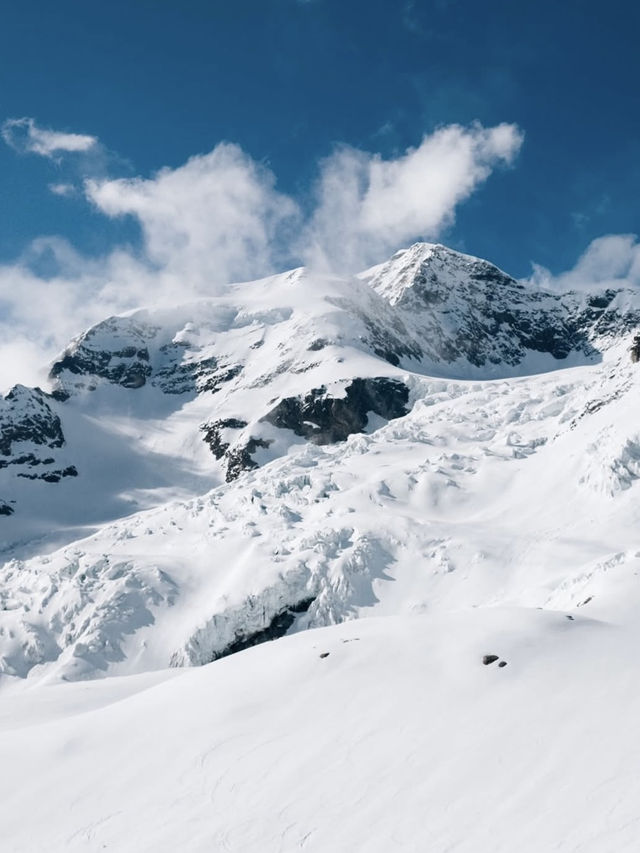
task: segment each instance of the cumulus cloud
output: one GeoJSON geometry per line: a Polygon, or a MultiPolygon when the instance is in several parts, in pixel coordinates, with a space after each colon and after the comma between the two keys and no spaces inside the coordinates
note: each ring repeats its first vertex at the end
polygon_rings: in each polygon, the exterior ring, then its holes
{"type": "MultiPolygon", "coordinates": [[[[94,152],[102,147],[94,137],[40,130],[30,118],[6,122],[2,133],[12,146],[49,156],[61,151],[91,152],[81,163],[87,170],[79,189],[86,200],[107,217],[130,217],[139,224],[142,240],[136,248],[122,244],[98,259],[86,257],[61,238],[39,238],[18,260],[0,267],[0,387],[18,381],[31,383],[44,380],[34,366],[47,363],[75,335],[106,316],[145,305],[167,305],[215,293],[227,283],[260,277],[305,262],[342,271],[356,270],[382,259],[414,238],[437,236],[453,221],[456,207],[479,186],[497,165],[511,163],[522,143],[522,134],[512,125],[442,128],[394,160],[342,146],[320,165],[314,209],[304,218],[295,200],[277,191],[275,175],[235,145],[224,143],[176,168],[164,168],[151,177],[117,178],[96,177],[94,152]],[[15,131],[22,132],[22,147],[16,142],[15,131]]],[[[60,196],[78,194],[76,186],[60,181],[49,188],[60,196]]]]}
{"type": "Polygon", "coordinates": [[[62,153],[77,153],[86,152],[98,145],[97,137],[82,134],[62,132],[38,127],[33,119],[28,117],[7,119],[3,124],[0,131],[5,142],[15,150],[21,153],[32,153],[51,158],[62,153]]]}
{"type": "Polygon", "coordinates": [[[340,269],[356,270],[379,259],[392,250],[417,237],[434,238],[454,221],[456,207],[487,179],[496,166],[511,163],[520,149],[524,135],[514,124],[502,124],[488,129],[478,125],[467,128],[456,125],[444,127],[425,137],[417,148],[411,148],[398,158],[385,160],[380,156],[345,146],[340,147],[323,163],[317,190],[317,207],[303,234],[303,254],[311,264],[340,269]]]}
{"type": "Polygon", "coordinates": [[[636,287],[640,286],[640,244],[636,235],[625,234],[621,235],[606,235],[593,240],[572,269],[555,276],[543,266],[533,264],[533,273],[524,283],[557,291],[575,290],[588,292],[607,288],[636,287]]]}

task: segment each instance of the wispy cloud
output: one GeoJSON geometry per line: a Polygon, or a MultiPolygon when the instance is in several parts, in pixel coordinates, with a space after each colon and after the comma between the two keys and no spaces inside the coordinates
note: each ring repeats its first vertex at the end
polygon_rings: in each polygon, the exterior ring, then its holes
{"type": "Polygon", "coordinates": [[[223,143],[208,154],[194,157],[177,169],[164,169],[149,179],[88,180],[85,185],[86,195],[100,211],[110,217],[131,215],[137,218],[143,230],[146,259],[159,269],[178,275],[193,289],[206,292],[216,285],[266,274],[275,267],[284,229],[292,227],[299,214],[295,201],[275,190],[275,176],[267,169],[256,163],[237,146],[223,143]]]}
{"type": "Polygon", "coordinates": [[[58,182],[56,183],[52,183],[48,185],[49,190],[54,194],[64,197],[74,196],[77,192],[76,187],[69,183],[58,182]]]}
{"type": "Polygon", "coordinates": [[[38,127],[33,119],[28,117],[7,119],[3,124],[0,131],[5,142],[15,150],[21,153],[32,153],[51,158],[64,152],[69,153],[87,152],[99,143],[96,137],[82,134],[62,132],[38,127]]]}
{"type": "Polygon", "coordinates": [[[322,164],[317,193],[317,206],[302,235],[302,253],[310,264],[353,271],[375,261],[404,243],[417,237],[434,238],[454,221],[456,207],[487,179],[496,166],[512,163],[521,146],[524,136],[514,124],[502,124],[488,129],[478,125],[467,128],[453,124],[424,137],[420,145],[394,159],[384,160],[378,155],[343,146],[322,164]]]}
{"type": "Polygon", "coordinates": [[[604,235],[593,240],[578,260],[573,268],[555,276],[547,268],[533,263],[533,274],[523,281],[528,284],[558,291],[574,290],[587,291],[601,290],[607,288],[636,287],[640,286],[640,244],[636,235],[630,234],[604,235]]]}

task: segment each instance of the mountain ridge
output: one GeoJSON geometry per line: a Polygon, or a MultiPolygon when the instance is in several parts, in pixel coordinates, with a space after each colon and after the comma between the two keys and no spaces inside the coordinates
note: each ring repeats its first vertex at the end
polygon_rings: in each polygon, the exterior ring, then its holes
{"type": "Polygon", "coordinates": [[[590,579],[612,561],[632,572],[635,550],[613,548],[603,525],[614,507],[622,519],[634,517],[628,497],[640,472],[640,440],[629,414],[639,377],[629,353],[632,333],[640,324],[639,301],[634,293],[568,294],[532,293],[492,265],[430,244],[417,244],[356,280],[312,276],[304,269],[229,288],[224,294],[180,309],[136,312],[98,324],[78,337],[52,366],[53,392],[20,388],[9,393],[1,413],[4,541],[0,622],[0,671],[14,677],[77,679],[178,665],[201,664],[274,636],[369,614],[452,606],[454,602],[481,605],[504,600],[528,606],[577,606],[561,590],[573,583],[587,599],[590,579]],[[561,510],[560,497],[578,503],[591,523],[571,515],[575,535],[593,542],[593,550],[567,550],[553,518],[533,517],[528,502],[561,510]],[[523,586],[519,569],[502,589],[509,539],[525,544],[532,575],[523,586]],[[565,570],[556,578],[539,536],[544,535],[567,558],[565,570]],[[509,524],[505,494],[520,507],[518,525],[509,524]],[[518,303],[505,315],[504,303],[516,294],[518,303]],[[535,337],[544,322],[552,333],[535,337]]]}

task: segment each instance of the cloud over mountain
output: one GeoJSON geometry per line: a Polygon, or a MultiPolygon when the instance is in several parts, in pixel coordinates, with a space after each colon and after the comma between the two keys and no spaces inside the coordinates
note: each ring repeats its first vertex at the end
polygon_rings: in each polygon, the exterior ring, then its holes
{"type": "Polygon", "coordinates": [[[456,207],[484,182],[498,165],[512,163],[523,142],[523,133],[514,124],[501,124],[490,129],[477,124],[469,128],[453,125],[441,128],[424,137],[420,145],[393,159],[384,159],[380,156],[342,145],[323,162],[317,189],[317,206],[303,235],[303,255],[313,263],[335,268],[356,270],[377,260],[391,250],[419,236],[426,238],[436,237],[454,221],[456,207]]]}
{"type": "Polygon", "coordinates": [[[580,257],[573,268],[554,276],[549,270],[539,264],[533,264],[533,273],[526,281],[531,284],[558,291],[575,290],[589,291],[595,289],[633,287],[640,285],[640,244],[636,235],[630,234],[611,234],[594,239],[580,257]]]}
{"type": "Polygon", "coordinates": [[[82,179],[80,185],[57,181],[49,186],[59,196],[84,198],[106,217],[131,217],[141,226],[141,246],[119,245],[98,259],[83,256],[61,237],[44,237],[34,241],[20,259],[0,267],[0,362],[8,365],[6,376],[0,368],[0,387],[10,380],[39,381],[33,366],[48,359],[75,334],[106,315],[148,304],[161,305],[213,293],[227,282],[252,279],[303,263],[340,272],[353,272],[383,259],[389,252],[417,238],[437,238],[453,222],[457,206],[470,196],[498,166],[512,163],[522,143],[523,133],[513,124],[442,127],[393,159],[341,145],[319,165],[313,207],[304,215],[295,199],[278,191],[274,173],[234,144],[220,143],[211,152],[195,156],[176,168],[163,168],[150,177],[118,178],[104,177],[106,150],[94,136],[43,129],[31,117],[5,121],[1,135],[12,148],[53,159],[63,154],[78,160],[82,179]]]}

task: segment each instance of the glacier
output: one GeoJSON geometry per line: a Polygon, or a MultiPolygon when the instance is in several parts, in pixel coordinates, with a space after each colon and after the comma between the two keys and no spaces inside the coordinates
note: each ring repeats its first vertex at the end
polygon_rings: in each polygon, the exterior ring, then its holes
{"type": "Polygon", "coordinates": [[[8,765],[2,811],[12,850],[470,850],[635,850],[638,793],[632,767],[640,742],[631,724],[640,696],[634,682],[640,550],[636,482],[640,477],[639,371],[633,352],[640,321],[640,295],[631,289],[554,293],[520,283],[488,262],[433,244],[419,243],[358,276],[345,278],[301,269],[229,287],[208,299],[160,310],[146,308],[108,319],[79,335],[52,364],[48,389],[14,388],[0,404],[0,737],[8,765]],[[48,802],[37,825],[25,818],[33,798],[48,802]]]}

